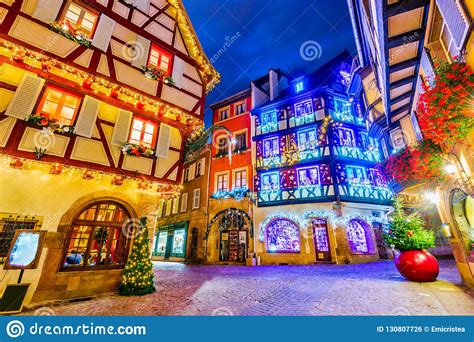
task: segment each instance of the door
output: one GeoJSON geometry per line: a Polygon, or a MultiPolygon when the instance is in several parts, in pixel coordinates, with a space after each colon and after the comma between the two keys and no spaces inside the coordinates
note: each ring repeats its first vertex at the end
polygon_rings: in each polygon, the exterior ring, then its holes
{"type": "Polygon", "coordinates": [[[225,232],[221,232],[220,247],[220,260],[223,261],[228,261],[229,259],[229,232],[227,231],[223,231],[225,232]]]}
{"type": "Polygon", "coordinates": [[[372,224],[374,232],[378,252],[381,259],[389,259],[390,256],[388,252],[389,248],[384,241],[383,236],[383,228],[382,224],[377,222],[373,222],[372,224]]]}
{"type": "Polygon", "coordinates": [[[168,234],[167,239],[165,254],[165,259],[169,259],[169,256],[170,258],[173,242],[173,234],[168,234]]]}
{"type": "Polygon", "coordinates": [[[331,257],[329,237],[328,232],[327,221],[324,219],[313,219],[312,223],[313,227],[313,233],[316,255],[316,261],[331,261],[331,257]]]}

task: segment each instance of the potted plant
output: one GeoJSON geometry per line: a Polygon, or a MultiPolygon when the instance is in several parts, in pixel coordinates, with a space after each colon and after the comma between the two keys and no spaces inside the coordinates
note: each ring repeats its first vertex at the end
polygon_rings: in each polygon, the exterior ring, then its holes
{"type": "Polygon", "coordinates": [[[435,281],[439,273],[439,266],[435,257],[426,250],[435,246],[435,240],[433,231],[426,230],[424,221],[419,213],[414,213],[406,215],[400,202],[397,199],[394,204],[395,209],[392,218],[389,231],[384,234],[384,240],[391,246],[399,251],[395,254],[394,261],[398,271],[408,280],[419,282],[428,282],[435,281]]]}

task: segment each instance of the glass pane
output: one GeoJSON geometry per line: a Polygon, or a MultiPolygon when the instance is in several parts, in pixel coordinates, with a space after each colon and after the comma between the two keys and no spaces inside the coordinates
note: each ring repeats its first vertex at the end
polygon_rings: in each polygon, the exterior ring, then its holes
{"type": "Polygon", "coordinates": [[[75,112],[75,108],[67,107],[63,107],[60,113],[60,117],[64,119],[66,119],[67,122],[62,122],[69,124],[73,117],[75,112]]]}
{"type": "Polygon", "coordinates": [[[66,19],[70,21],[71,23],[76,24],[79,17],[79,15],[75,13],[70,10],[71,11],[68,11],[66,15],[66,19]]]}
{"type": "Polygon", "coordinates": [[[143,138],[143,143],[145,143],[149,145],[152,143],[153,136],[149,134],[145,134],[143,138]]]}
{"type": "Polygon", "coordinates": [[[59,104],[46,100],[44,104],[41,112],[49,115],[45,115],[50,118],[54,118],[59,104]]]}
{"type": "Polygon", "coordinates": [[[143,121],[135,119],[133,122],[133,129],[139,130],[141,131],[143,127],[143,121]]]}
{"type": "Polygon", "coordinates": [[[151,134],[155,133],[154,132],[155,126],[153,124],[147,123],[145,127],[145,132],[151,134]]]}
{"type": "Polygon", "coordinates": [[[132,129],[131,140],[140,141],[141,135],[141,131],[133,130],[132,129]]]}
{"type": "Polygon", "coordinates": [[[93,239],[92,244],[91,242],[90,256],[88,260],[88,265],[90,266],[103,265],[107,264],[107,260],[106,256],[107,252],[107,243],[110,236],[111,228],[99,226],[100,227],[95,227],[94,232],[92,237],[93,239]]]}
{"type": "Polygon", "coordinates": [[[89,238],[91,230],[91,226],[74,226],[72,232],[64,262],[64,267],[74,267],[83,266],[86,252],[89,238]]]}

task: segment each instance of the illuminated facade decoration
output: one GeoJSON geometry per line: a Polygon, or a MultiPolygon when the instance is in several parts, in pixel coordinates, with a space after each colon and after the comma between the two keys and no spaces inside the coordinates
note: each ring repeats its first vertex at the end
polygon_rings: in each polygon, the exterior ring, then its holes
{"type": "Polygon", "coordinates": [[[292,263],[366,261],[377,260],[376,236],[370,222],[366,231],[355,230],[355,222],[344,218],[352,215],[361,217],[377,215],[381,222],[394,197],[385,175],[376,165],[381,161],[382,150],[379,142],[368,133],[363,115],[364,105],[360,98],[351,96],[348,91],[351,74],[352,57],[345,51],[313,73],[304,77],[304,90],[297,91],[299,79],[289,82],[287,86],[280,80],[269,93],[277,96],[269,97],[252,111],[254,122],[255,170],[254,174],[255,210],[256,222],[266,240],[258,243],[256,253],[260,255],[264,263],[274,263],[287,262],[292,263]],[[299,227],[295,230],[285,217],[286,211],[304,218],[295,220],[299,227]],[[336,213],[325,217],[308,215],[316,210],[336,213]],[[344,244],[358,247],[345,250],[341,248],[336,252],[335,245],[344,244]],[[342,230],[344,234],[338,234],[337,230],[342,230]],[[268,224],[268,217],[273,218],[268,224]]]}
{"type": "MultiPolygon", "coordinates": [[[[25,304],[95,295],[117,290],[133,240],[122,227],[147,216],[152,231],[157,209],[162,201],[175,200],[181,195],[185,143],[190,133],[202,131],[206,94],[219,81],[219,75],[210,63],[200,45],[181,1],[137,1],[138,6],[130,6],[121,1],[19,1],[1,2],[0,77],[0,188],[16,196],[1,197],[0,211],[16,217],[39,216],[44,223],[41,229],[49,233],[42,252],[44,261],[29,277],[30,285],[25,304]]],[[[186,251],[186,237],[193,233],[176,230],[174,255],[184,255],[186,251]]],[[[13,281],[14,275],[8,275],[0,282],[0,288],[13,281]]]]}

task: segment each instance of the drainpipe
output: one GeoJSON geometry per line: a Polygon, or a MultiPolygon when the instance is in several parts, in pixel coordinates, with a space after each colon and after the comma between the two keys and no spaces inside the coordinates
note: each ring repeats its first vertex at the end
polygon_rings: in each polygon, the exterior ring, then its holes
{"type": "Polygon", "coordinates": [[[356,6],[354,3],[354,0],[347,0],[348,7],[352,25],[357,50],[360,64],[361,68],[365,66],[365,61],[363,53],[361,41],[359,33],[359,27],[357,22],[356,11],[357,11],[356,6]]]}

